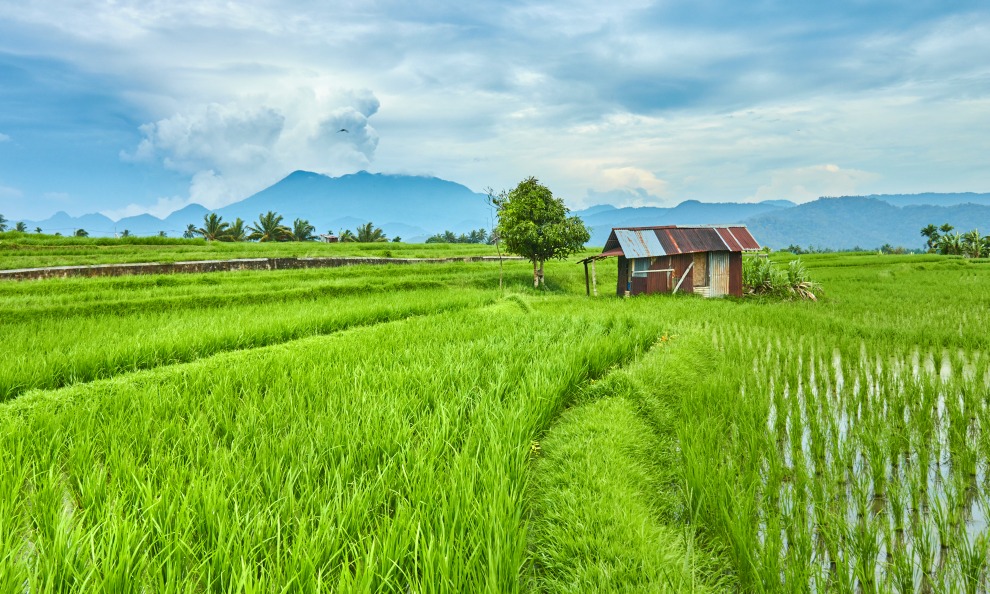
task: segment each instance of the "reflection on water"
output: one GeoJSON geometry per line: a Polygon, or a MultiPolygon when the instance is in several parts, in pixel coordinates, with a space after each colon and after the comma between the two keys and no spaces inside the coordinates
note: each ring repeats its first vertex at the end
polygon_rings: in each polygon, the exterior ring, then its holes
{"type": "Polygon", "coordinates": [[[759,536],[765,563],[768,555],[778,554],[783,563],[806,562],[808,589],[815,591],[843,590],[847,586],[859,591],[987,591],[988,518],[990,514],[988,459],[990,447],[990,408],[987,388],[990,377],[986,356],[978,352],[915,349],[892,356],[869,352],[865,344],[844,354],[837,347],[824,354],[810,346],[769,344],[754,361],[746,392],[767,394],[766,428],[776,444],[763,460],[759,536]]]}

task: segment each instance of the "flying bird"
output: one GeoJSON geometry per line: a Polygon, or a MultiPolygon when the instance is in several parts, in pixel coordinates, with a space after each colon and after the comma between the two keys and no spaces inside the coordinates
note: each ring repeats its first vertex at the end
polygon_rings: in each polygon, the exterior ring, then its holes
{"type": "Polygon", "coordinates": [[[338,133],[349,133],[349,130],[348,130],[344,128],[340,128],[342,129],[338,130],[338,133]]]}

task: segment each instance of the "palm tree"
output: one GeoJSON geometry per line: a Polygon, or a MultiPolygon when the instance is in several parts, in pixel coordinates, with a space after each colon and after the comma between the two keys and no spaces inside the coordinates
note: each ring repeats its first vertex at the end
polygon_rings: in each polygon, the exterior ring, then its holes
{"type": "Polygon", "coordinates": [[[929,224],[920,231],[922,235],[927,238],[926,245],[929,252],[934,252],[939,240],[939,229],[933,224],[929,224]]]}
{"type": "Polygon", "coordinates": [[[183,238],[190,239],[194,238],[198,232],[197,228],[193,223],[189,223],[183,233],[183,238]]]}
{"type": "Polygon", "coordinates": [[[42,232],[42,228],[38,227],[36,227],[34,231],[36,232],[34,233],[41,234],[42,232]]]}
{"type": "Polygon", "coordinates": [[[25,223],[23,222],[18,222],[17,224],[16,222],[15,230],[19,232],[27,232],[27,227],[25,223]]]}
{"type": "Polygon", "coordinates": [[[350,229],[340,231],[339,236],[339,242],[357,242],[357,237],[350,229]]]}
{"type": "Polygon", "coordinates": [[[228,229],[225,235],[220,239],[224,241],[229,241],[238,242],[247,240],[247,235],[244,222],[239,216],[232,225],[228,229]]]}
{"type": "Polygon", "coordinates": [[[7,224],[8,220],[1,214],[0,215],[0,232],[4,232],[7,228],[6,222],[7,224]]]}
{"type": "Polygon", "coordinates": [[[384,233],[380,228],[374,227],[372,222],[369,222],[358,227],[356,236],[358,242],[385,242],[387,239],[384,233]]]}
{"type": "Polygon", "coordinates": [[[314,234],[315,230],[314,226],[310,224],[307,220],[296,218],[293,224],[293,228],[291,233],[294,241],[312,241],[318,238],[314,234]]]}
{"type": "Polygon", "coordinates": [[[967,257],[974,258],[980,258],[985,256],[986,252],[984,248],[984,242],[977,229],[975,229],[964,234],[962,240],[962,251],[967,257]]]}
{"type": "Polygon", "coordinates": [[[260,242],[273,241],[287,241],[291,236],[291,230],[281,224],[283,217],[269,210],[266,214],[260,215],[258,222],[254,225],[248,227],[251,232],[249,239],[256,240],[260,242]]]}
{"type": "Polygon", "coordinates": [[[196,233],[200,235],[208,241],[215,241],[221,239],[229,229],[229,224],[222,222],[222,218],[215,213],[210,213],[204,216],[204,226],[196,230],[196,233]]]}
{"type": "MultiPolygon", "coordinates": [[[[938,248],[938,252],[945,255],[958,255],[962,254],[963,245],[962,244],[962,235],[958,232],[950,234],[947,230],[939,239],[938,248]]],[[[951,232],[952,227],[947,225],[943,225],[943,229],[947,226],[951,232]]]]}
{"type": "Polygon", "coordinates": [[[130,237],[131,235],[130,231],[126,229],[122,231],[121,237],[130,237]]]}

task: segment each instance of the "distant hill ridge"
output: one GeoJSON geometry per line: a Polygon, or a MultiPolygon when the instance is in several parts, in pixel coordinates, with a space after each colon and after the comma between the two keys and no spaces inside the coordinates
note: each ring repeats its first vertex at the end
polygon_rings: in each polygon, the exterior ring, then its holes
{"type": "MultiPolygon", "coordinates": [[[[979,229],[990,231],[990,193],[933,193],[829,197],[798,205],[786,200],[770,200],[754,203],[684,201],[673,207],[617,207],[606,203],[575,211],[593,231],[589,245],[602,245],[612,227],[675,224],[746,224],[760,243],[778,249],[792,244],[833,249],[859,247],[872,248],[886,243],[912,248],[924,245],[919,229],[930,223],[954,225],[959,230],[979,229]]],[[[457,183],[434,177],[361,172],[335,177],[299,170],[247,198],[216,210],[227,222],[239,217],[250,223],[269,210],[279,212],[289,226],[295,218],[306,219],[321,232],[350,229],[371,220],[391,237],[399,236],[408,241],[424,241],[428,236],[447,230],[459,233],[490,227],[492,215],[483,195],[457,183]]],[[[113,220],[101,214],[89,214],[74,218],[62,211],[43,221],[25,221],[30,231],[39,226],[45,232],[67,235],[82,227],[94,236],[111,236],[127,230],[133,235],[152,235],[164,230],[169,236],[180,236],[189,223],[200,226],[209,209],[193,203],[161,219],[147,214],[113,220]]]]}

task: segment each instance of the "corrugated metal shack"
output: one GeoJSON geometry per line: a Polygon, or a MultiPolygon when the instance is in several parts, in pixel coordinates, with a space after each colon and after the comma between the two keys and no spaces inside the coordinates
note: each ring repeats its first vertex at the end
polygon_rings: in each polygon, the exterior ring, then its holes
{"type": "Polygon", "coordinates": [[[691,292],[707,297],[730,295],[742,296],[742,252],[761,249],[759,245],[744,225],[726,226],[669,226],[613,228],[601,254],[589,260],[596,260],[613,256],[618,258],[617,294],[621,296],[644,293],[691,292]]]}

